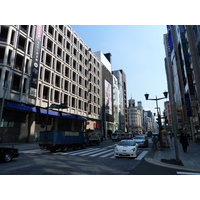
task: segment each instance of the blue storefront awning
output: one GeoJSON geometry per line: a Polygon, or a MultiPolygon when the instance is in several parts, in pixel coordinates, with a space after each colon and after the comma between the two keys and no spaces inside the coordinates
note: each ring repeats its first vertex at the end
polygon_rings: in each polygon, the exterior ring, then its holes
{"type": "Polygon", "coordinates": [[[87,118],[75,115],[68,114],[64,113],[62,113],[62,117],[67,118],[75,119],[78,120],[87,121],[87,118]]]}
{"type": "Polygon", "coordinates": [[[87,118],[79,116],[78,115],[78,120],[87,121],[87,118]]]}
{"type": "Polygon", "coordinates": [[[36,113],[36,107],[29,106],[21,103],[8,102],[7,100],[6,105],[7,108],[11,108],[24,111],[32,112],[36,113]]]}
{"type": "MultiPolygon", "coordinates": [[[[53,111],[49,109],[48,111],[48,115],[56,116],[60,116],[58,112],[54,111],[53,111]]],[[[41,114],[45,114],[46,116],[47,112],[47,109],[44,109],[40,108],[40,112],[41,114]]]]}

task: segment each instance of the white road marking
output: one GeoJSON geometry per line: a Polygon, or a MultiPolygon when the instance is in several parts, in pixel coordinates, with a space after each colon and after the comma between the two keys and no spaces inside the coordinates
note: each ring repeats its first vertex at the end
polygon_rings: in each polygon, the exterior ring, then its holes
{"type": "Polygon", "coordinates": [[[144,151],[136,158],[134,159],[136,160],[140,160],[146,155],[148,151],[144,151]]]}
{"type": "Polygon", "coordinates": [[[187,172],[177,171],[177,174],[182,175],[200,175],[200,173],[191,172],[187,172]]]}
{"type": "Polygon", "coordinates": [[[108,152],[113,151],[112,149],[108,149],[110,150],[102,151],[102,152],[91,155],[90,156],[90,157],[94,157],[99,155],[104,154],[108,152]]]}

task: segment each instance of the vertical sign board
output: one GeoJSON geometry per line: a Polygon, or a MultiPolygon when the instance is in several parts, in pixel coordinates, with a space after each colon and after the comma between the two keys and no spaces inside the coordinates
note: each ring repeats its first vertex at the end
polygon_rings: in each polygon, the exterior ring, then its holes
{"type": "Polygon", "coordinates": [[[189,117],[193,116],[192,115],[192,110],[190,102],[189,94],[185,94],[185,105],[188,118],[189,117]]]}
{"type": "Polygon", "coordinates": [[[111,84],[107,81],[105,79],[105,112],[108,114],[112,115],[112,91],[111,84]]]}
{"type": "Polygon", "coordinates": [[[40,61],[41,49],[42,37],[43,29],[43,25],[37,25],[36,28],[35,42],[34,46],[33,55],[32,65],[31,74],[30,93],[31,96],[36,96],[36,92],[38,79],[39,69],[40,61]]]}

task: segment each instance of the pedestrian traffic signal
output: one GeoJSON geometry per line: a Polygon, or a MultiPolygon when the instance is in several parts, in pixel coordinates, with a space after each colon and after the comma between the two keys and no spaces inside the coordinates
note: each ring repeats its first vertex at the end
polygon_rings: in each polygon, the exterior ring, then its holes
{"type": "Polygon", "coordinates": [[[165,123],[166,124],[164,125],[169,126],[168,120],[166,118],[165,123]]]}

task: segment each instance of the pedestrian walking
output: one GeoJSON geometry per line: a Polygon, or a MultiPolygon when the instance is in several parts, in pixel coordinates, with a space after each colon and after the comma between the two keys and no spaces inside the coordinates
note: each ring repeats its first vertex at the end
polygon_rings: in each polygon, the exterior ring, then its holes
{"type": "Polygon", "coordinates": [[[183,151],[186,152],[187,152],[187,147],[189,146],[187,132],[186,134],[186,130],[182,132],[180,136],[180,142],[182,145],[183,151]]]}
{"type": "Polygon", "coordinates": [[[157,145],[158,140],[157,136],[153,136],[152,139],[152,143],[153,141],[152,149],[155,150],[153,151],[158,150],[157,145]]]}

